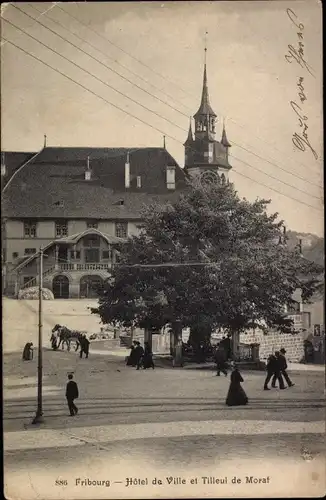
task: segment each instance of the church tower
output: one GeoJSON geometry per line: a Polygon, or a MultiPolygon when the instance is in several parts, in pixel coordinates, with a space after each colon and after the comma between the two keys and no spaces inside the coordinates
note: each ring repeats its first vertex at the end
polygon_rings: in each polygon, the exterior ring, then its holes
{"type": "Polygon", "coordinates": [[[217,116],[210,105],[207,79],[206,56],[207,50],[205,46],[205,56],[202,93],[201,102],[198,110],[193,117],[195,122],[195,132],[193,138],[191,120],[187,139],[184,144],[185,150],[185,171],[191,176],[199,176],[208,180],[218,180],[223,183],[228,181],[228,174],[231,167],[228,158],[229,149],[231,145],[228,140],[226,134],[225,125],[223,122],[223,128],[220,142],[216,140],[216,128],[217,116]]]}

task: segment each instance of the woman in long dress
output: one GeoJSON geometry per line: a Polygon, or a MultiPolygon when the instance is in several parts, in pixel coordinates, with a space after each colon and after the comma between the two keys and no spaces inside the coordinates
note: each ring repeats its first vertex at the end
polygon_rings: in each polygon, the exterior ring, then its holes
{"type": "Polygon", "coordinates": [[[22,356],[23,361],[24,360],[31,360],[33,356],[33,348],[32,350],[33,343],[29,342],[25,345],[22,356]]]}
{"type": "Polygon", "coordinates": [[[136,343],[134,340],[133,343],[130,348],[130,353],[127,359],[126,365],[135,367],[137,363],[136,356],[138,355],[135,353],[135,349],[136,343]]]}
{"type": "Polygon", "coordinates": [[[248,402],[248,398],[246,394],[241,385],[241,382],[243,382],[243,379],[235,363],[233,366],[233,370],[231,374],[231,380],[226,400],[226,405],[231,406],[246,405],[248,402]]]}

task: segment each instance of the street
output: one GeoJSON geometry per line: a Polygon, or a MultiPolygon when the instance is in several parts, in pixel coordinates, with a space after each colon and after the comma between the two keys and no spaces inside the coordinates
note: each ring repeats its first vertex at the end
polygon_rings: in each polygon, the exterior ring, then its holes
{"type": "Polygon", "coordinates": [[[146,498],[152,495],[231,496],[235,488],[240,488],[236,494],[258,496],[270,493],[277,496],[288,494],[301,483],[301,488],[320,494],[324,493],[325,442],[324,371],[290,373],[296,386],[284,391],[277,390],[262,391],[264,372],[243,372],[244,386],[249,398],[249,406],[229,408],[224,404],[230,378],[215,377],[214,371],[164,368],[158,367],[154,370],[138,371],[124,364],[125,351],[120,349],[105,356],[103,344],[93,342],[89,359],[82,359],[74,352],[44,350],[44,423],[37,427],[31,424],[36,408],[36,376],[37,358],[23,364],[20,353],[4,354],[4,436],[7,497],[37,498],[45,491],[47,498],[93,498],[96,486],[96,498],[133,497],[146,498]],[[66,374],[73,371],[79,387],[78,415],[70,418],[65,398],[66,374]],[[295,482],[286,480],[292,468],[295,482]],[[87,485],[94,480],[102,481],[101,485],[87,485]],[[231,483],[235,475],[242,483],[231,483]]]}

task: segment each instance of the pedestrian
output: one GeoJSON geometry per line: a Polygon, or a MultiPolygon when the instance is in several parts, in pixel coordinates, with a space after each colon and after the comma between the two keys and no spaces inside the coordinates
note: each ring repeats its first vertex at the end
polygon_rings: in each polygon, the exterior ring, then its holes
{"type": "Polygon", "coordinates": [[[286,350],[283,348],[281,348],[280,351],[280,367],[281,373],[283,376],[285,380],[288,385],[288,387],[291,387],[295,385],[291,380],[286,370],[287,370],[287,363],[285,355],[286,354],[286,350]]]}
{"type": "Polygon", "coordinates": [[[27,344],[26,342],[24,349],[23,348],[22,358],[24,361],[27,360],[32,360],[33,358],[33,343],[29,342],[27,344]]]}
{"type": "Polygon", "coordinates": [[[274,375],[276,371],[276,365],[277,361],[275,356],[276,355],[272,354],[268,357],[267,361],[267,365],[266,367],[267,373],[264,384],[264,390],[270,390],[270,388],[268,386],[268,384],[271,379],[274,375]]]}
{"type": "Polygon", "coordinates": [[[85,358],[88,358],[89,350],[89,345],[90,343],[85,334],[82,334],[81,338],[80,339],[80,358],[84,357],[83,356],[83,353],[85,353],[85,358]]]}
{"type": "Polygon", "coordinates": [[[281,371],[281,368],[283,364],[282,360],[280,358],[280,353],[279,351],[275,351],[275,359],[276,357],[275,364],[275,368],[274,375],[272,380],[272,384],[271,384],[273,388],[276,388],[276,380],[278,380],[280,389],[283,390],[286,388],[284,384],[284,382],[281,371]]]}
{"type": "Polygon", "coordinates": [[[144,345],[143,365],[144,370],[145,369],[150,368],[154,369],[155,368],[153,360],[153,355],[149,342],[145,342],[144,345]]]}
{"type": "Polygon", "coordinates": [[[228,361],[230,359],[232,359],[232,339],[231,341],[232,334],[230,333],[228,333],[227,337],[223,337],[221,343],[220,341],[220,345],[224,348],[226,355],[226,361],[228,361]]]}
{"type": "Polygon", "coordinates": [[[88,358],[89,352],[89,348],[90,342],[87,337],[88,336],[84,335],[84,350],[83,348],[85,355],[86,359],[88,358]]]}
{"type": "Polygon", "coordinates": [[[226,354],[224,348],[219,344],[215,353],[215,359],[217,370],[216,376],[220,376],[220,372],[224,373],[225,376],[227,376],[226,356],[226,354]]]}
{"type": "Polygon", "coordinates": [[[229,388],[226,400],[226,405],[231,406],[235,406],[246,405],[248,402],[248,398],[240,383],[244,381],[237,367],[236,363],[233,363],[232,368],[231,379],[229,388]]]}
{"type": "Polygon", "coordinates": [[[74,400],[78,398],[79,397],[79,393],[77,383],[73,380],[73,376],[72,374],[68,374],[68,380],[69,380],[66,386],[66,396],[68,407],[70,412],[70,416],[72,416],[77,415],[78,411],[78,409],[74,403],[74,400]]]}
{"type": "Polygon", "coordinates": [[[144,354],[144,350],[139,341],[136,341],[136,346],[134,350],[135,356],[135,365],[137,368],[135,369],[139,370],[142,364],[144,354]]]}
{"type": "MultiPolygon", "coordinates": [[[[130,352],[129,357],[128,355],[126,362],[127,360],[126,365],[129,366],[135,367],[136,366],[135,355],[135,348],[137,344],[137,341],[133,341],[133,342],[130,348],[130,352]]],[[[137,356],[137,352],[136,350],[136,354],[137,356]]]]}

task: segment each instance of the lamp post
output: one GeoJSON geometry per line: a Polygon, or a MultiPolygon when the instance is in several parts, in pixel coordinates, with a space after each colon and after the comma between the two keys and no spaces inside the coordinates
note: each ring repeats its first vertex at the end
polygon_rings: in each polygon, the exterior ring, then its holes
{"type": "Polygon", "coordinates": [[[38,341],[38,382],[37,403],[37,407],[36,414],[32,422],[34,424],[43,423],[42,395],[42,373],[43,369],[42,362],[42,340],[43,318],[43,310],[42,305],[43,299],[42,295],[43,291],[43,248],[41,245],[39,255],[39,305],[38,312],[39,318],[38,341]]]}

